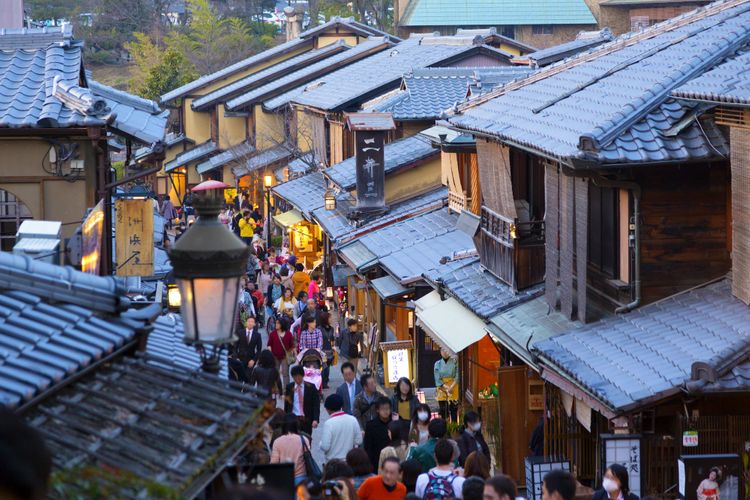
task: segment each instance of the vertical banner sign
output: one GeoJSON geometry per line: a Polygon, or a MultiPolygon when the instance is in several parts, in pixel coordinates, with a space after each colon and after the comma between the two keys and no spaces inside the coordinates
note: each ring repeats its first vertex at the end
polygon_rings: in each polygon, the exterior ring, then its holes
{"type": "Polygon", "coordinates": [[[101,252],[104,217],[104,200],[100,200],[96,206],[91,211],[82,224],[81,239],[81,246],[82,248],[81,257],[82,272],[99,275],[100,270],[101,252]]]}
{"type": "Polygon", "coordinates": [[[630,491],[636,495],[641,496],[641,439],[639,435],[619,434],[603,434],[601,437],[603,444],[603,468],[615,463],[622,465],[627,469],[629,477],[629,483],[630,491]]]}
{"type": "Polygon", "coordinates": [[[385,131],[377,130],[375,131],[359,131],[355,132],[356,146],[356,173],[357,209],[384,208],[384,185],[385,181],[384,164],[384,147],[385,131]]]}
{"type": "Polygon", "coordinates": [[[122,276],[153,276],[153,253],[154,248],[153,227],[153,202],[149,199],[133,199],[131,200],[117,200],[115,205],[116,257],[116,274],[122,276]]]}

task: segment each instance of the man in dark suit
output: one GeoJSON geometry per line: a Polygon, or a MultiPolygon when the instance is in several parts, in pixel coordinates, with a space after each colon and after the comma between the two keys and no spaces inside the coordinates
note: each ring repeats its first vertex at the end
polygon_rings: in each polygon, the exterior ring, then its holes
{"type": "Polygon", "coordinates": [[[262,338],[257,328],[254,317],[251,316],[247,318],[244,331],[237,332],[238,340],[234,347],[234,354],[233,358],[230,362],[230,367],[237,372],[238,377],[243,381],[248,382],[250,373],[258,359],[263,346],[262,338]]]}
{"type": "Polygon", "coordinates": [[[345,382],[336,389],[336,393],[343,399],[343,411],[348,414],[352,415],[352,404],[355,398],[362,390],[362,386],[359,380],[357,380],[354,365],[350,362],[346,362],[341,365],[341,371],[345,382]]]}
{"type": "Polygon", "coordinates": [[[312,430],[317,427],[320,417],[320,396],[318,391],[313,384],[304,381],[304,371],[303,367],[299,365],[294,365],[291,370],[291,374],[294,381],[288,384],[285,391],[285,404],[284,409],[287,414],[291,413],[297,416],[299,420],[301,430],[309,435],[312,435],[312,430]]]}

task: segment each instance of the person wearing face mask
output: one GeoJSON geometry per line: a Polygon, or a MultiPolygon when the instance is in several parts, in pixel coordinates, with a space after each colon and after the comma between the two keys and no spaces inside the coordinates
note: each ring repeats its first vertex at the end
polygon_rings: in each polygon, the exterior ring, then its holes
{"type": "Polygon", "coordinates": [[[469,411],[464,416],[464,426],[457,440],[460,452],[459,457],[459,464],[463,467],[467,457],[470,453],[475,452],[481,453],[490,458],[489,448],[481,432],[482,423],[479,414],[474,411],[469,411]]]}
{"type": "Polygon", "coordinates": [[[458,371],[458,364],[455,357],[451,357],[451,353],[444,348],[441,351],[441,358],[434,365],[434,377],[437,396],[436,397],[439,403],[441,416],[445,419],[453,422],[457,421],[458,399],[458,388],[459,384],[458,371]]]}
{"type": "Polygon", "coordinates": [[[429,406],[426,404],[418,404],[413,414],[409,436],[409,444],[419,446],[427,442],[429,435],[428,427],[431,417],[431,412],[429,406]]]}
{"type": "Polygon", "coordinates": [[[629,491],[629,476],[626,468],[619,464],[612,464],[607,468],[602,481],[602,489],[596,491],[592,497],[592,500],[639,500],[639,497],[629,491]]]}

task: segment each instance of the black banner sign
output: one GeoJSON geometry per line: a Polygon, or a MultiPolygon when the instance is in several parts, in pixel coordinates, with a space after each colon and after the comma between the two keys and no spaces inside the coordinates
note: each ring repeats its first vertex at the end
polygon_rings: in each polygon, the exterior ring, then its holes
{"type": "Polygon", "coordinates": [[[384,185],[385,181],[384,166],[384,143],[385,131],[357,131],[355,135],[356,149],[356,173],[357,207],[361,209],[376,208],[381,208],[385,206],[384,195],[384,185]]]}

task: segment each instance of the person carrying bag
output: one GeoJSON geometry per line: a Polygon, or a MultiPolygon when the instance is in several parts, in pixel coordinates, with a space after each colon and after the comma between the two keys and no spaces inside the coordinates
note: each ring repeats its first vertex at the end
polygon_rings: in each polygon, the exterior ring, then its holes
{"type": "Polygon", "coordinates": [[[320,468],[314,459],[310,450],[303,436],[299,436],[302,442],[303,452],[303,459],[307,476],[308,481],[313,479],[319,481],[322,477],[322,472],[320,468]]]}

